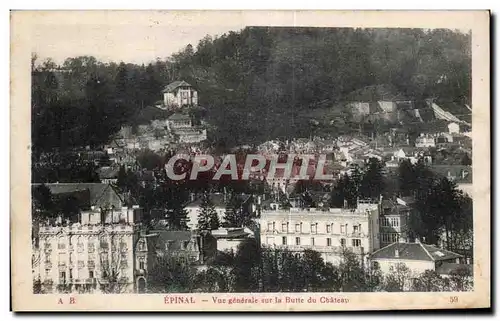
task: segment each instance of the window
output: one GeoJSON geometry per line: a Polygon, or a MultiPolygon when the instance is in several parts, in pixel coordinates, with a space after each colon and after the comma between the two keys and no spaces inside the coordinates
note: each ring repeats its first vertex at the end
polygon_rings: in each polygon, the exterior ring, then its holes
{"type": "Polygon", "coordinates": [[[355,247],[360,247],[361,245],[361,240],[359,239],[353,239],[352,242],[352,246],[355,247]]]}
{"type": "Polygon", "coordinates": [[[380,268],[379,263],[375,261],[372,261],[372,269],[376,270],[380,268]]]}
{"type": "Polygon", "coordinates": [[[345,225],[340,225],[340,233],[343,234],[345,233],[345,225]]]}
{"type": "Polygon", "coordinates": [[[145,268],[145,258],[143,257],[139,257],[139,269],[140,269],[144,270],[145,268]]]}
{"type": "Polygon", "coordinates": [[[95,250],[95,244],[93,243],[88,243],[88,251],[89,253],[93,253],[95,250]]]}
{"type": "Polygon", "coordinates": [[[295,224],[295,232],[301,232],[301,224],[295,224]]]}
{"type": "Polygon", "coordinates": [[[121,254],[121,258],[119,259],[123,262],[124,260],[126,263],[127,259],[127,254],[126,252],[122,252],[121,254]]]}
{"type": "Polygon", "coordinates": [[[395,217],[394,218],[390,218],[390,226],[393,227],[399,227],[399,218],[395,217]]]}
{"type": "Polygon", "coordinates": [[[282,232],[288,232],[288,224],[286,223],[282,223],[282,232]]]}
{"type": "Polygon", "coordinates": [[[69,269],[69,279],[73,279],[73,272],[72,274],[73,270],[71,269],[69,269]]]}
{"type": "Polygon", "coordinates": [[[190,241],[184,241],[182,244],[182,248],[185,250],[188,248],[189,242],[190,241]]]}
{"type": "Polygon", "coordinates": [[[275,224],[272,223],[268,223],[268,229],[267,227],[268,231],[274,231],[273,225],[275,224]]]}
{"type": "Polygon", "coordinates": [[[314,246],[315,244],[315,239],[313,236],[311,239],[311,245],[314,246]]]}
{"type": "Polygon", "coordinates": [[[89,270],[89,278],[94,278],[94,271],[93,270],[89,270]]]}
{"type": "Polygon", "coordinates": [[[82,238],[80,235],[77,240],[77,250],[79,253],[83,252],[84,248],[84,244],[83,243],[82,238]]]}
{"type": "Polygon", "coordinates": [[[100,243],[100,248],[103,249],[107,250],[109,246],[108,242],[105,240],[101,240],[100,243]]]}
{"type": "Polygon", "coordinates": [[[287,237],[283,236],[282,239],[282,244],[285,245],[287,244],[287,237]]]}
{"type": "Polygon", "coordinates": [[[326,227],[326,231],[327,233],[331,233],[332,227],[330,224],[327,224],[326,227]]]}
{"type": "Polygon", "coordinates": [[[45,269],[45,276],[46,278],[50,276],[51,270],[52,269],[45,269]]]}
{"type": "Polygon", "coordinates": [[[138,244],[138,250],[141,251],[145,251],[146,249],[146,244],[144,240],[142,239],[141,239],[138,244]]]}
{"type": "Polygon", "coordinates": [[[63,250],[67,248],[66,247],[65,245],[66,245],[64,241],[64,239],[65,238],[61,237],[60,236],[58,244],[58,248],[59,250],[63,250]]]}
{"type": "Polygon", "coordinates": [[[312,225],[311,223],[311,233],[317,233],[317,223],[313,223],[312,225]]]}
{"type": "Polygon", "coordinates": [[[74,259],[74,257],[73,253],[70,253],[69,256],[69,263],[73,263],[74,259]]]}
{"type": "Polygon", "coordinates": [[[331,238],[327,238],[327,246],[331,246],[332,245],[332,241],[331,238]]]}
{"type": "Polygon", "coordinates": [[[296,245],[300,245],[301,241],[300,243],[300,237],[296,237],[295,239],[295,243],[296,245]]]}
{"type": "Polygon", "coordinates": [[[121,242],[120,243],[120,248],[122,251],[126,251],[127,249],[127,244],[123,241],[121,242]]]}
{"type": "Polygon", "coordinates": [[[95,267],[95,263],[94,260],[88,260],[88,267],[91,268],[95,267]]]}
{"type": "Polygon", "coordinates": [[[84,261],[83,260],[79,260],[77,264],[78,268],[78,269],[82,269],[84,266],[84,261]]]}
{"type": "Polygon", "coordinates": [[[359,233],[359,226],[354,225],[353,228],[353,233],[359,233]]]}
{"type": "Polygon", "coordinates": [[[341,238],[340,242],[342,247],[345,247],[346,245],[346,239],[342,238],[341,238]]]}
{"type": "Polygon", "coordinates": [[[47,250],[51,250],[51,244],[47,242],[44,244],[44,248],[47,250]]]}

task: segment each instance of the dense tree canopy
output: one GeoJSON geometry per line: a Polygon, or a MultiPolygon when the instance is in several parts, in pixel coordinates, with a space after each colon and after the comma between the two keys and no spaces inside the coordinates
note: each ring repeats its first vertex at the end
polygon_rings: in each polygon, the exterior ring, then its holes
{"type": "Polygon", "coordinates": [[[125,122],[132,123],[138,110],[161,99],[161,88],[174,80],[183,79],[197,88],[200,93],[200,104],[206,108],[212,139],[220,144],[230,145],[283,136],[307,136],[319,130],[317,123],[301,117],[319,108],[325,112],[342,108],[338,105],[347,98],[356,99],[349,94],[366,86],[385,84],[395,89],[399,95],[412,99],[432,98],[469,104],[471,75],[470,34],[440,29],[428,30],[416,29],[288,28],[248,27],[238,32],[232,32],[213,38],[208,36],[200,40],[196,46],[188,45],[181,51],[164,60],[160,59],[144,66],[127,63],[103,63],[90,56],[68,58],[60,67],[50,60],[38,64],[33,56],[32,96],[34,145],[38,148],[67,147],[75,145],[95,145],[103,142],[125,122]]]}

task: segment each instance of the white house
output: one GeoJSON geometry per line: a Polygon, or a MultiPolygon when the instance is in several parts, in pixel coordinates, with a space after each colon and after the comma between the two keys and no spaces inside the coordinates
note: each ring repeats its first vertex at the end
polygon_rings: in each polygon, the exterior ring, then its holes
{"type": "Polygon", "coordinates": [[[184,106],[198,106],[198,94],[196,90],[188,83],[184,81],[174,81],[165,87],[162,91],[164,99],[163,101],[164,105],[167,109],[173,109],[180,108],[184,106]]]}
{"type": "Polygon", "coordinates": [[[371,266],[379,268],[383,275],[391,272],[391,267],[395,268],[398,264],[402,263],[408,267],[414,277],[416,277],[427,270],[435,271],[444,263],[459,263],[459,260],[462,256],[456,253],[439,248],[433,245],[424,244],[419,242],[411,243],[395,242],[376,251],[370,255],[371,266]]]}
{"type": "Polygon", "coordinates": [[[456,122],[452,122],[448,124],[448,128],[449,134],[456,134],[460,132],[460,128],[459,124],[455,123],[456,122]]]}

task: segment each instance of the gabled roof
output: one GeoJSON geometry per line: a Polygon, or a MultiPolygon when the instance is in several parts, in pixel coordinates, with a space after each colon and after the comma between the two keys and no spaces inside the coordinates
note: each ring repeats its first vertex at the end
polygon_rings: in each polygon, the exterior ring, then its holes
{"type": "Polygon", "coordinates": [[[194,234],[190,231],[170,230],[152,230],[148,232],[149,237],[147,237],[148,247],[149,250],[159,249],[164,250],[166,249],[165,244],[168,244],[168,251],[183,250],[192,250],[189,248],[183,248],[182,244],[185,242],[192,242],[194,234]]]}
{"type": "MultiPolygon", "coordinates": [[[[123,206],[124,202],[122,198],[112,185],[101,183],[48,183],[50,184],[45,184],[50,190],[55,197],[63,197],[67,195],[75,196],[78,200],[81,208],[90,208],[91,206],[102,207],[109,207],[113,206],[119,208],[123,206]]],[[[32,187],[33,189],[43,184],[33,184],[32,187]]]]}
{"type": "Polygon", "coordinates": [[[97,173],[100,179],[113,179],[118,177],[119,169],[118,167],[111,167],[105,166],[107,167],[102,167],[97,170],[97,173]]]}
{"type": "Polygon", "coordinates": [[[441,261],[463,257],[456,253],[435,247],[436,246],[419,243],[394,243],[376,251],[372,254],[371,258],[376,260],[383,259],[408,260],[429,261],[441,261]],[[396,249],[398,253],[396,257],[396,249]]]}
{"type": "Polygon", "coordinates": [[[184,81],[174,81],[165,87],[162,91],[162,93],[168,93],[172,92],[177,88],[182,86],[183,87],[192,87],[190,84],[184,81]]]}

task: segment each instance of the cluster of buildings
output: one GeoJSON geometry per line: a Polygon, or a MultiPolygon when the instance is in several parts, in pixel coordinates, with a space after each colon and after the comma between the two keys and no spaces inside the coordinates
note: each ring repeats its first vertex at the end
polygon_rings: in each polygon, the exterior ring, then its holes
{"type": "Polygon", "coordinates": [[[207,133],[206,128],[199,116],[194,114],[191,110],[199,108],[198,101],[198,92],[191,85],[184,81],[175,81],[166,86],[162,93],[164,99],[156,103],[155,106],[148,106],[139,111],[135,118],[140,123],[138,124],[123,126],[116,140],[116,144],[122,149],[128,150],[147,149],[158,151],[163,149],[167,149],[178,144],[199,144],[207,139],[207,133]]]}
{"type": "Polygon", "coordinates": [[[325,261],[337,265],[342,261],[344,252],[348,250],[355,254],[363,265],[369,267],[378,267],[383,274],[389,273],[391,268],[404,263],[415,277],[427,270],[435,271],[446,278],[459,267],[463,267],[471,271],[470,259],[456,253],[442,249],[435,245],[426,244],[417,239],[411,239],[408,230],[410,216],[414,213],[413,202],[412,198],[397,198],[393,200],[381,199],[377,202],[371,201],[358,201],[356,209],[338,208],[297,208],[281,209],[277,206],[261,212],[260,221],[260,243],[265,248],[280,248],[299,253],[309,249],[319,252],[325,261]]]}
{"type": "MultiPolygon", "coordinates": [[[[111,292],[128,293],[132,292],[145,293],[148,288],[148,274],[155,268],[155,263],[158,257],[169,256],[201,268],[209,259],[214,257],[217,251],[235,250],[243,240],[254,237],[254,231],[244,227],[220,228],[211,232],[197,230],[198,212],[201,206],[198,197],[192,197],[186,207],[188,211],[188,230],[172,230],[162,225],[147,229],[143,221],[144,213],[134,200],[125,198],[113,185],[101,183],[54,183],[45,185],[51,192],[55,200],[71,200],[78,210],[78,216],[71,219],[62,219],[60,216],[34,223],[33,230],[33,252],[32,257],[33,281],[40,286],[39,293],[69,292],[90,293],[104,293],[111,292]]],[[[216,210],[222,222],[224,205],[222,201],[225,196],[213,195],[216,210]]],[[[250,196],[246,196],[242,206],[250,206],[250,196]]],[[[41,184],[34,184],[32,188],[38,188],[41,184]]]]}

